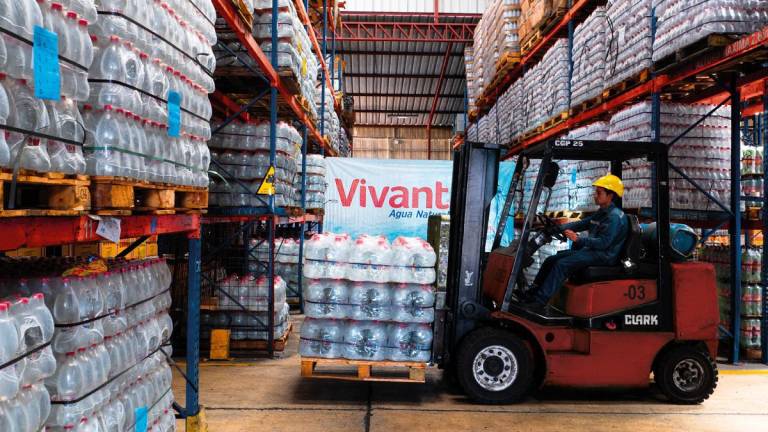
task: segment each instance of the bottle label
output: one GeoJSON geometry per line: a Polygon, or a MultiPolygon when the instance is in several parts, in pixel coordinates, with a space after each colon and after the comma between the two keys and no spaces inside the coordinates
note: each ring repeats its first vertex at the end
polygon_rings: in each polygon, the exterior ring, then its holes
{"type": "Polygon", "coordinates": [[[180,137],[181,119],[181,111],[180,107],[181,101],[181,93],[174,91],[169,91],[168,96],[168,104],[167,102],[168,110],[168,136],[177,138],[180,137]]]}
{"type": "Polygon", "coordinates": [[[58,34],[39,26],[35,26],[33,37],[33,76],[35,97],[40,99],[55,100],[60,100],[61,80],[60,71],[58,41],[58,34]]]}

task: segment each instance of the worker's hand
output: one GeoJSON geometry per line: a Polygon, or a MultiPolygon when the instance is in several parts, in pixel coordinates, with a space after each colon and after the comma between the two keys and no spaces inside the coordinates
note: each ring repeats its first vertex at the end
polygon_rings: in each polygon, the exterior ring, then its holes
{"type": "Polygon", "coordinates": [[[570,240],[574,242],[578,240],[578,234],[571,230],[565,230],[564,233],[565,236],[570,240]]]}

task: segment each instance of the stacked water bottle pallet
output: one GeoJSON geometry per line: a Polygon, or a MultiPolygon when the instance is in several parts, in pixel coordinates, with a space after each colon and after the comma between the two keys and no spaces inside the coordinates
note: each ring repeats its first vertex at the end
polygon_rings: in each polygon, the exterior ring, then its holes
{"type": "Polygon", "coordinates": [[[337,374],[320,374],[314,369],[319,365],[353,365],[357,367],[353,374],[345,375],[343,379],[391,381],[393,377],[371,376],[371,367],[396,366],[408,372],[408,378],[395,380],[414,382],[424,382],[424,365],[431,360],[435,296],[433,286],[436,279],[435,265],[436,256],[430,244],[422,239],[400,237],[391,243],[384,237],[361,236],[353,242],[347,235],[326,234],[314,235],[307,243],[304,275],[307,279],[304,291],[306,319],[301,330],[300,353],[302,357],[302,375],[311,377],[340,378],[337,374]]]}
{"type": "Polygon", "coordinates": [[[55,173],[23,174],[16,176],[14,196],[11,192],[14,186],[14,175],[10,172],[0,172],[0,217],[27,216],[71,216],[83,214],[91,208],[91,197],[89,189],[90,182],[86,176],[80,175],[67,175],[55,173]],[[13,204],[12,209],[9,204],[13,204]]]}
{"type": "MultiPolygon", "coordinates": [[[[255,277],[252,273],[241,276],[230,274],[217,283],[218,301],[213,307],[215,309],[205,311],[201,316],[202,329],[201,339],[211,341],[211,351],[214,347],[215,334],[217,330],[227,330],[229,338],[227,351],[248,356],[252,356],[256,352],[269,350],[268,341],[270,329],[269,320],[270,291],[269,280],[266,276],[255,277]]],[[[274,351],[283,351],[291,330],[289,307],[286,301],[286,281],[278,275],[273,278],[273,324],[271,328],[274,351]]]]}
{"type": "Polygon", "coordinates": [[[568,9],[568,2],[565,0],[520,0],[520,17],[518,31],[520,41],[521,53],[524,55],[530,51],[539,41],[564,15],[568,9]]]}
{"type": "Polygon", "coordinates": [[[153,183],[118,177],[91,176],[91,184],[92,208],[97,215],[127,215],[139,213],[161,214],[192,213],[205,212],[208,205],[208,188],[153,183]]]}
{"type": "Polygon", "coordinates": [[[0,270],[4,277],[0,283],[0,298],[13,298],[12,303],[0,303],[0,340],[4,341],[0,357],[13,352],[11,361],[0,367],[0,401],[0,420],[3,431],[38,431],[44,424],[48,430],[132,430],[138,421],[136,413],[146,409],[148,424],[160,431],[174,430],[174,418],[172,412],[171,371],[165,360],[171,353],[170,347],[164,346],[171,336],[172,323],[167,313],[170,306],[170,272],[164,261],[158,259],[138,261],[111,260],[88,263],[71,258],[7,259],[0,262],[0,270]],[[15,319],[20,325],[11,325],[15,319]]]}
{"type": "Polygon", "coordinates": [[[663,70],[680,63],[688,63],[708,53],[719,50],[732,42],[741,34],[752,33],[761,29],[767,21],[768,5],[764,2],[731,2],[724,0],[705,0],[694,5],[682,0],[653,0],[658,20],[656,35],[653,45],[653,59],[657,70],[663,70]]]}

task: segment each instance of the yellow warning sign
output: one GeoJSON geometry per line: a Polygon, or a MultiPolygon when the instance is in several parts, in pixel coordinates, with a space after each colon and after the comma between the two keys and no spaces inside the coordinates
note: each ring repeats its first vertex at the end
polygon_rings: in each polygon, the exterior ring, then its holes
{"type": "Polygon", "coordinates": [[[257,194],[264,195],[275,195],[274,181],[275,171],[275,166],[270,166],[265,177],[262,182],[258,189],[257,194]]]}

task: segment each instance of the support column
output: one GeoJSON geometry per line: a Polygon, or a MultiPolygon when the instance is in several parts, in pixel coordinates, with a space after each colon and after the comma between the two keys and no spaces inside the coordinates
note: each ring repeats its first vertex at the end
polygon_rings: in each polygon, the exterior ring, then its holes
{"type": "Polygon", "coordinates": [[[742,232],[741,223],[741,181],[740,177],[741,169],[740,135],[741,111],[740,91],[737,86],[737,78],[735,74],[730,81],[731,105],[731,177],[730,188],[731,192],[730,203],[732,214],[730,225],[730,264],[732,329],[733,341],[731,356],[731,363],[739,363],[740,346],[741,306],[742,287],[741,282],[742,277],[741,270],[741,236],[742,232]]]}
{"type": "Polygon", "coordinates": [[[188,380],[186,384],[186,406],[185,413],[188,418],[196,417],[200,411],[199,404],[199,365],[200,343],[199,335],[200,329],[200,315],[201,293],[200,281],[201,273],[201,234],[199,230],[189,236],[188,278],[187,308],[186,337],[186,374],[188,380]]]}

